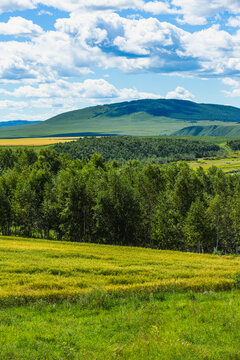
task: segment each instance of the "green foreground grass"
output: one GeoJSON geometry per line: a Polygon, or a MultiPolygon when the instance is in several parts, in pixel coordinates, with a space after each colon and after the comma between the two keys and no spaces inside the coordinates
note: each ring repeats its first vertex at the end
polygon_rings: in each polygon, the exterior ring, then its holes
{"type": "Polygon", "coordinates": [[[223,360],[240,359],[240,300],[239,281],[240,257],[204,255],[138,248],[62,242],[5,237],[0,238],[0,360],[92,360],[129,359],[133,360],[170,359],[202,359],[223,360]]]}
{"type": "Polygon", "coordinates": [[[89,297],[73,303],[66,301],[60,304],[52,304],[42,301],[20,307],[0,308],[0,359],[25,360],[68,360],[118,359],[145,360],[158,359],[165,360],[189,359],[235,360],[240,359],[240,292],[236,290],[228,293],[215,293],[209,292],[198,294],[189,293],[185,294],[171,293],[150,295],[143,297],[135,295],[118,298],[114,298],[101,291],[97,291],[89,297]]]}

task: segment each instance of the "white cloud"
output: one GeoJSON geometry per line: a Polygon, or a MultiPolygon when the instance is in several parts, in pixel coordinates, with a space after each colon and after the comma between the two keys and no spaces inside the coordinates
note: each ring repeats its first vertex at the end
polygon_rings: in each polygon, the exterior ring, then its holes
{"type": "Polygon", "coordinates": [[[221,81],[226,85],[233,87],[239,87],[239,81],[236,80],[231,78],[226,78],[221,81]]]}
{"type": "Polygon", "coordinates": [[[39,16],[44,15],[53,16],[53,12],[52,12],[45,10],[40,10],[38,13],[39,16]]]}
{"type": "Polygon", "coordinates": [[[4,96],[19,98],[19,101],[11,100],[0,102],[0,109],[4,109],[8,110],[6,119],[14,118],[12,115],[12,110],[22,111],[26,107],[31,110],[23,118],[34,120],[34,117],[31,116],[31,112],[35,112],[36,114],[44,110],[44,114],[35,118],[38,119],[46,119],[50,117],[63,112],[88,106],[92,106],[100,104],[111,103],[149,98],[150,99],[157,99],[162,97],[161,95],[152,93],[139,91],[135,88],[129,88],[117,89],[115,86],[103,79],[88,79],[83,82],[75,83],[71,83],[61,80],[51,84],[42,84],[37,87],[29,86],[22,86],[12,92],[6,91],[2,91],[4,96]],[[21,100],[25,98],[25,102],[21,100]]]}
{"type": "Polygon", "coordinates": [[[47,84],[41,84],[38,86],[33,86],[27,85],[19,87],[13,91],[1,91],[4,95],[13,96],[19,98],[38,98],[43,100],[46,99],[62,99],[63,103],[67,99],[75,100],[73,99],[92,100],[110,99],[119,100],[146,98],[157,98],[161,97],[160,95],[151,93],[141,92],[134,88],[126,88],[118,90],[116,87],[104,79],[88,79],[82,82],[70,82],[63,80],[59,80],[53,83],[47,84]]]}
{"type": "Polygon", "coordinates": [[[223,90],[222,92],[228,97],[240,97],[240,80],[238,79],[228,78],[226,78],[222,80],[223,84],[224,84],[232,88],[231,90],[223,90]]]}
{"type": "Polygon", "coordinates": [[[6,12],[10,12],[18,10],[32,9],[36,6],[35,5],[33,0],[0,0],[0,13],[6,12]]]}
{"type": "Polygon", "coordinates": [[[9,110],[16,109],[22,109],[27,107],[27,102],[18,101],[6,100],[0,100],[0,109],[11,109],[9,110]]]}
{"type": "Polygon", "coordinates": [[[174,14],[178,13],[178,10],[175,8],[171,8],[170,4],[168,2],[156,1],[149,1],[144,4],[143,9],[145,11],[151,13],[155,15],[164,14],[174,14]]]}
{"type": "Polygon", "coordinates": [[[10,12],[18,10],[32,9],[36,7],[41,4],[46,6],[56,8],[68,12],[72,12],[81,10],[85,9],[92,10],[116,10],[127,9],[129,8],[134,9],[142,7],[144,2],[143,0],[79,0],[19,0],[0,0],[0,12],[10,12]]]}
{"type": "MultiPolygon", "coordinates": [[[[42,10],[37,9],[38,4],[56,8],[70,12],[69,17],[57,19],[54,30],[44,31],[41,27],[22,17],[10,17],[7,23],[0,22],[0,34],[25,37],[16,41],[0,41],[0,83],[15,83],[15,90],[6,94],[10,97],[16,97],[20,100],[25,98],[33,107],[71,108],[78,107],[79,103],[98,103],[145,98],[160,98],[159,94],[142,92],[134,88],[126,88],[118,89],[101,75],[102,79],[90,79],[83,81],[81,77],[99,70],[118,69],[126,73],[144,73],[149,72],[206,78],[215,77],[225,79],[224,84],[233,88],[227,95],[236,94],[240,86],[234,78],[240,74],[240,29],[232,34],[218,25],[205,26],[200,30],[193,27],[191,31],[182,29],[181,23],[188,23],[193,25],[206,24],[211,16],[211,24],[217,21],[215,16],[224,11],[237,15],[229,18],[228,25],[234,27],[240,26],[240,11],[239,0],[214,0],[210,2],[206,0],[172,0],[166,1],[116,0],[0,0],[0,12],[37,8],[35,13],[50,15],[53,9],[49,8],[42,10]],[[178,27],[166,21],[160,21],[161,17],[153,17],[162,14],[174,14],[180,18],[178,27]],[[134,9],[128,16],[116,11],[128,8],[134,9]],[[145,18],[141,15],[145,12],[145,18]]],[[[184,99],[191,99],[195,96],[184,88],[178,87],[166,96],[184,99]]]]}
{"type": "Polygon", "coordinates": [[[0,23],[0,29],[6,33],[12,31],[12,33],[39,31],[38,36],[31,37],[31,41],[19,42],[10,41],[0,42],[0,79],[11,82],[15,80],[29,82],[51,82],[60,78],[65,79],[83,75],[91,72],[93,68],[107,69],[112,68],[118,68],[125,72],[143,72],[150,71],[154,72],[193,75],[202,77],[221,76],[228,76],[232,73],[240,70],[239,58],[240,54],[240,31],[232,35],[226,31],[221,30],[219,26],[215,25],[200,31],[188,32],[167,22],[162,22],[152,17],[144,19],[131,19],[122,17],[116,13],[99,11],[88,13],[72,13],[69,18],[58,19],[55,24],[56,30],[44,32],[30,21],[20,18],[11,18],[8,23],[0,23]]]}
{"type": "Polygon", "coordinates": [[[166,94],[166,98],[169,99],[175,99],[190,100],[194,98],[195,97],[191,92],[184,88],[180,86],[179,86],[173,91],[171,91],[166,94]]]}
{"type": "Polygon", "coordinates": [[[210,0],[212,1],[206,0],[172,0],[172,4],[177,7],[182,15],[182,19],[180,21],[184,23],[188,23],[192,25],[201,25],[206,24],[208,18],[212,17],[226,11],[233,14],[240,14],[239,0],[210,0]]]}
{"type": "Polygon", "coordinates": [[[0,22],[0,34],[3,35],[12,35],[21,36],[38,35],[42,33],[43,33],[43,31],[41,27],[37,25],[33,24],[33,22],[29,20],[27,20],[21,17],[10,17],[9,21],[6,23],[0,22]]]}
{"type": "Polygon", "coordinates": [[[231,16],[228,20],[227,25],[233,27],[240,27],[240,16],[234,16],[236,17],[231,16]]]}

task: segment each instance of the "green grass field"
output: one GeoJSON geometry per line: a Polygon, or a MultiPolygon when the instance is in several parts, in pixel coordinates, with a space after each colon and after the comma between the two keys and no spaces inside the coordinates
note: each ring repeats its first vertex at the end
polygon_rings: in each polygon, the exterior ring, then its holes
{"type": "Polygon", "coordinates": [[[41,301],[20,307],[0,308],[0,360],[110,360],[114,359],[125,360],[201,360],[240,360],[240,332],[240,291],[235,291],[226,293],[213,293],[209,292],[197,294],[190,293],[184,294],[175,293],[157,294],[143,297],[137,296],[129,296],[122,298],[112,298],[103,294],[96,294],[85,301],[73,303],[66,301],[60,304],[41,301]]]}
{"type": "Polygon", "coordinates": [[[9,360],[92,360],[129,359],[133,360],[158,359],[204,359],[219,360],[240,359],[240,332],[240,297],[239,286],[240,258],[231,256],[204,255],[138,248],[62,242],[4,237],[0,237],[0,359],[9,360]]]}

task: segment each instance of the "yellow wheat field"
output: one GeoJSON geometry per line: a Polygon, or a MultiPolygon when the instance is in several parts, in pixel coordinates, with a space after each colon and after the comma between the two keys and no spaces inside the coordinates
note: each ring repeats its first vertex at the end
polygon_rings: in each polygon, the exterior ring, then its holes
{"type": "Polygon", "coordinates": [[[5,237],[0,237],[0,300],[4,301],[10,298],[35,299],[41,298],[50,299],[74,297],[89,292],[95,288],[100,288],[112,293],[167,291],[183,291],[187,290],[200,291],[213,291],[228,290],[235,287],[237,277],[240,272],[240,258],[228,256],[202,255],[198,254],[156,250],[139,248],[62,242],[5,237]]]}
{"type": "Polygon", "coordinates": [[[41,146],[54,144],[59,143],[63,143],[72,141],[76,141],[79,137],[63,137],[59,138],[53,137],[54,138],[48,137],[50,138],[31,138],[11,139],[0,139],[0,146],[41,146]]]}

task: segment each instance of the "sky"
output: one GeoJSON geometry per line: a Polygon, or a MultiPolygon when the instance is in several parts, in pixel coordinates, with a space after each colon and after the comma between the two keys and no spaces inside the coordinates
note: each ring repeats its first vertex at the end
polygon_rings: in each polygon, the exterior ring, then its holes
{"type": "Polygon", "coordinates": [[[0,121],[15,120],[45,120],[59,113],[94,105],[146,98],[174,98],[206,103],[215,103],[240,107],[240,0],[172,0],[164,1],[130,0],[0,0],[0,121]]]}

